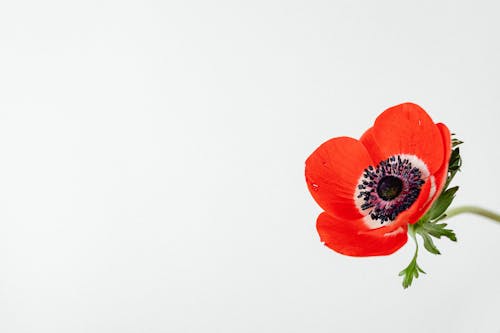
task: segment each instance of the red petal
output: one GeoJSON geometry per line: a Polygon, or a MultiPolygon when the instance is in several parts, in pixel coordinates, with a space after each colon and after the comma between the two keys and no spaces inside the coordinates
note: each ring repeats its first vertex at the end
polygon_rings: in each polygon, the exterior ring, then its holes
{"type": "Polygon", "coordinates": [[[325,211],[317,218],[317,229],[321,240],[328,247],[337,252],[345,255],[362,257],[363,256],[375,256],[388,255],[393,253],[404,245],[407,241],[407,226],[405,225],[399,228],[395,231],[391,233],[383,235],[365,233],[361,234],[357,228],[362,222],[358,221],[344,220],[328,215],[325,211]]]}
{"type": "Polygon", "coordinates": [[[320,206],[329,213],[344,219],[357,219],[363,216],[356,207],[354,199],[354,195],[356,187],[364,169],[373,163],[365,147],[357,140],[347,137],[338,137],[330,140],[324,143],[314,151],[306,161],[305,174],[308,187],[313,197],[320,206]]]}
{"type": "Polygon", "coordinates": [[[421,209],[414,217],[418,219],[423,216],[432,205],[441,193],[445,185],[448,173],[448,166],[451,155],[451,135],[449,129],[442,123],[435,124],[439,130],[441,135],[444,148],[444,155],[445,157],[442,166],[437,170],[435,174],[430,177],[434,177],[435,187],[434,193],[432,195],[426,203],[421,209]]]}
{"type": "Polygon", "coordinates": [[[449,162],[451,155],[452,150],[451,143],[451,134],[447,126],[441,123],[436,124],[440,132],[442,138],[444,149],[444,155],[445,157],[442,165],[438,171],[434,175],[436,179],[437,185],[437,195],[439,195],[442,189],[447,178],[449,162]]]}
{"type": "Polygon", "coordinates": [[[371,127],[362,135],[360,139],[361,143],[365,146],[376,165],[378,165],[382,160],[386,160],[386,159],[391,156],[386,156],[379,147],[375,140],[373,127],[371,127]]]}
{"type": "Polygon", "coordinates": [[[425,162],[431,174],[435,173],[442,165],[444,158],[444,153],[443,143],[439,129],[425,111],[417,105],[412,103],[405,103],[389,108],[378,116],[373,127],[373,139],[378,146],[382,155],[375,159],[372,155],[378,153],[369,149],[373,159],[379,161],[396,154],[408,154],[416,156],[425,162]]]}

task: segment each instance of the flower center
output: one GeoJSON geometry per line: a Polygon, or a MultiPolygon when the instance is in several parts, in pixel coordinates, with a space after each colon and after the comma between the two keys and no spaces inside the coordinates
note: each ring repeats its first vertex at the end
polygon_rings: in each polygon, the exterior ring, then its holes
{"type": "Polygon", "coordinates": [[[379,182],[377,188],[377,193],[382,200],[388,201],[393,199],[397,197],[401,192],[403,188],[403,183],[401,179],[397,177],[393,176],[384,176],[379,182]]]}
{"type": "Polygon", "coordinates": [[[428,173],[426,166],[420,160],[413,156],[409,155],[395,155],[381,162],[376,166],[370,166],[364,170],[363,174],[359,181],[355,198],[357,206],[365,215],[370,217],[372,221],[377,221],[381,224],[395,220],[398,215],[410,207],[417,199],[428,173]]]}

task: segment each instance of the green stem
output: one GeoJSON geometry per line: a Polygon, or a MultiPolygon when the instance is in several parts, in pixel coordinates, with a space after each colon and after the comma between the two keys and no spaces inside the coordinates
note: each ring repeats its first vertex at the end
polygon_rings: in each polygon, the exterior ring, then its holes
{"type": "Polygon", "coordinates": [[[500,222],[500,215],[488,210],[475,206],[460,206],[449,210],[445,213],[446,215],[446,219],[450,218],[457,215],[465,213],[469,213],[479,215],[488,218],[497,222],[500,222]]]}

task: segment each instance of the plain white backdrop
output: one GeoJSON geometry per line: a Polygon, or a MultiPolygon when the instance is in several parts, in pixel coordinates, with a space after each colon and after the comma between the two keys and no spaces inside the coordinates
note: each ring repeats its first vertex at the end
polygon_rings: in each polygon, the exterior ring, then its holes
{"type": "Polygon", "coordinates": [[[418,263],[429,272],[404,291],[397,273],[408,264],[413,252],[412,242],[390,257],[354,258],[342,256],[322,246],[316,233],[315,220],[320,210],[307,191],[303,174],[305,158],[324,140],[341,135],[359,137],[382,110],[405,101],[419,103],[438,122],[445,122],[463,141],[464,168],[454,183],[461,185],[456,204],[478,204],[491,209],[500,210],[498,128],[500,121],[500,7],[493,1],[4,1],[0,2],[0,331],[7,333],[36,332],[422,332],[500,332],[500,226],[476,216],[460,216],[450,222],[460,241],[438,240],[441,257],[422,252],[418,263]]]}

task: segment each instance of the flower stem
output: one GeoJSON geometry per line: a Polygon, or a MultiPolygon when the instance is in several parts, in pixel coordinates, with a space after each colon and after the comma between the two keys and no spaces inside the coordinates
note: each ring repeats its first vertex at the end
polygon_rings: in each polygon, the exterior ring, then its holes
{"type": "Polygon", "coordinates": [[[460,206],[449,210],[445,213],[446,215],[446,219],[450,218],[457,215],[465,213],[469,213],[479,215],[500,223],[500,215],[488,210],[475,206],[460,206]]]}

